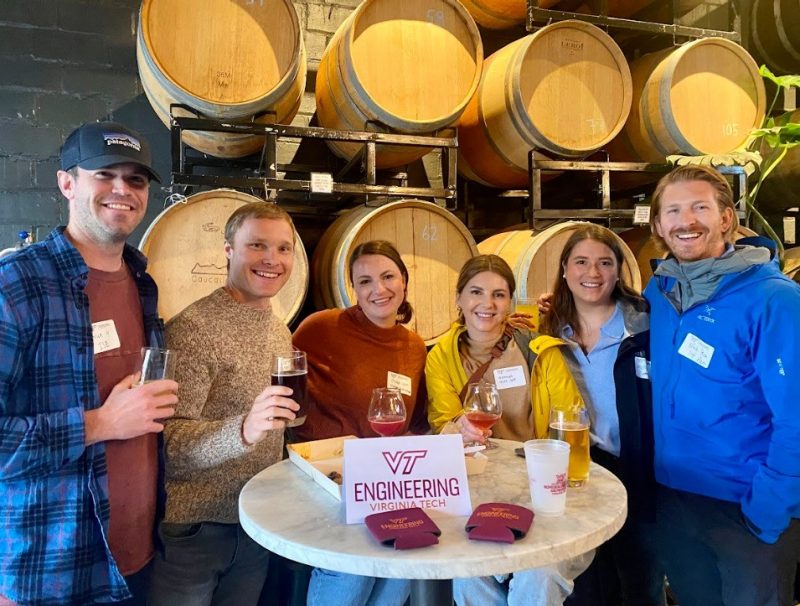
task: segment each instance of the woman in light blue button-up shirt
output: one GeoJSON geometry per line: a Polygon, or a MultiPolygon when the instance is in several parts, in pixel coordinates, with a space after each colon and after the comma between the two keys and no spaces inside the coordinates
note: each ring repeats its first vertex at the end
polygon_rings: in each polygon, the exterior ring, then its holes
{"type": "Polygon", "coordinates": [[[576,229],[566,243],[560,257],[561,275],[554,285],[550,310],[543,316],[540,328],[542,333],[563,338],[570,345],[565,357],[590,412],[591,424],[592,459],[620,477],[629,492],[629,517],[621,532],[599,550],[594,563],[576,582],[575,600],[587,604],[605,603],[609,599],[639,606],[664,606],[663,574],[654,562],[647,540],[649,531],[647,519],[652,515],[652,425],[648,341],[649,320],[646,302],[620,279],[625,265],[622,241],[609,230],[593,223],[576,229]],[[615,578],[608,578],[608,570],[616,571],[615,578]]]}

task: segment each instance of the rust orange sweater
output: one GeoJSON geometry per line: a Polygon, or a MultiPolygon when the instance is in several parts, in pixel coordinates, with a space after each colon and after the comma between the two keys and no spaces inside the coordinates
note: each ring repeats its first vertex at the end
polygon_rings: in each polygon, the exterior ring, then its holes
{"type": "Polygon", "coordinates": [[[333,309],[317,312],[304,320],[293,335],[293,343],[296,348],[307,352],[309,371],[309,396],[315,402],[304,425],[295,429],[299,440],[314,440],[351,434],[360,437],[377,437],[370,427],[366,417],[372,389],[386,386],[389,370],[411,378],[412,396],[403,395],[408,415],[406,427],[419,434],[427,431],[425,404],[424,373],[426,351],[423,339],[399,324],[391,328],[381,328],[372,323],[357,306],[346,309],[333,309]]]}

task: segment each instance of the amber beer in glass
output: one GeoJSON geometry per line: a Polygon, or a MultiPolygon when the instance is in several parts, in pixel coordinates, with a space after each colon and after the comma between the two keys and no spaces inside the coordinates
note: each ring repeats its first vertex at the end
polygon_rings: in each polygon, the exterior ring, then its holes
{"type": "Polygon", "coordinates": [[[581,487],[588,480],[590,459],[589,450],[590,445],[589,428],[589,415],[587,409],[581,405],[569,409],[561,410],[551,409],[549,429],[549,435],[551,439],[561,440],[568,443],[570,447],[568,474],[568,482],[571,487],[581,487]]]}

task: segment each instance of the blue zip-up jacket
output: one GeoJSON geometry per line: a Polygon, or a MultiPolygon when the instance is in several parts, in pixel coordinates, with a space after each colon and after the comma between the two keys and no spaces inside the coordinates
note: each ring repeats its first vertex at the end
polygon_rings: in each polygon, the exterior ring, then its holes
{"type": "MultiPolygon", "coordinates": [[[[131,596],[107,544],[109,515],[108,484],[104,442],[84,446],[84,411],[101,406],[95,372],[92,329],[86,289],[89,268],[59,227],[43,242],[29,246],[0,261],[0,496],[0,594],[19,604],[52,605],[81,605],[122,599],[131,596]]],[[[127,244],[122,255],[138,286],[147,344],[163,347],[163,324],[157,314],[157,292],[155,283],[145,271],[145,257],[127,244]]]]}
{"type": "Polygon", "coordinates": [[[644,292],[651,306],[651,342],[656,481],[672,488],[739,503],[750,528],[763,542],[774,543],[793,518],[800,516],[800,392],[797,385],[800,372],[800,287],[781,274],[775,263],[755,264],[743,271],[724,275],[711,296],[679,313],[665,295],[673,289],[675,278],[655,275],[644,292]],[[678,354],[688,337],[695,344],[694,353],[678,354]]]}

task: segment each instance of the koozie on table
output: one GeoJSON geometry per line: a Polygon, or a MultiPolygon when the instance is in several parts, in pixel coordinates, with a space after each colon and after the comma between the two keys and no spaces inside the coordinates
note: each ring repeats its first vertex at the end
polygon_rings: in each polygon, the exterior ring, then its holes
{"type": "Polygon", "coordinates": [[[412,549],[437,544],[441,531],[431,519],[420,507],[410,508],[374,514],[365,517],[365,524],[375,538],[380,542],[388,546],[392,546],[396,549],[412,549]]]}
{"type": "Polygon", "coordinates": [[[486,503],[479,506],[474,510],[467,523],[465,528],[470,539],[511,543],[525,536],[533,521],[534,513],[529,509],[518,505],[503,503],[486,503]]]}

